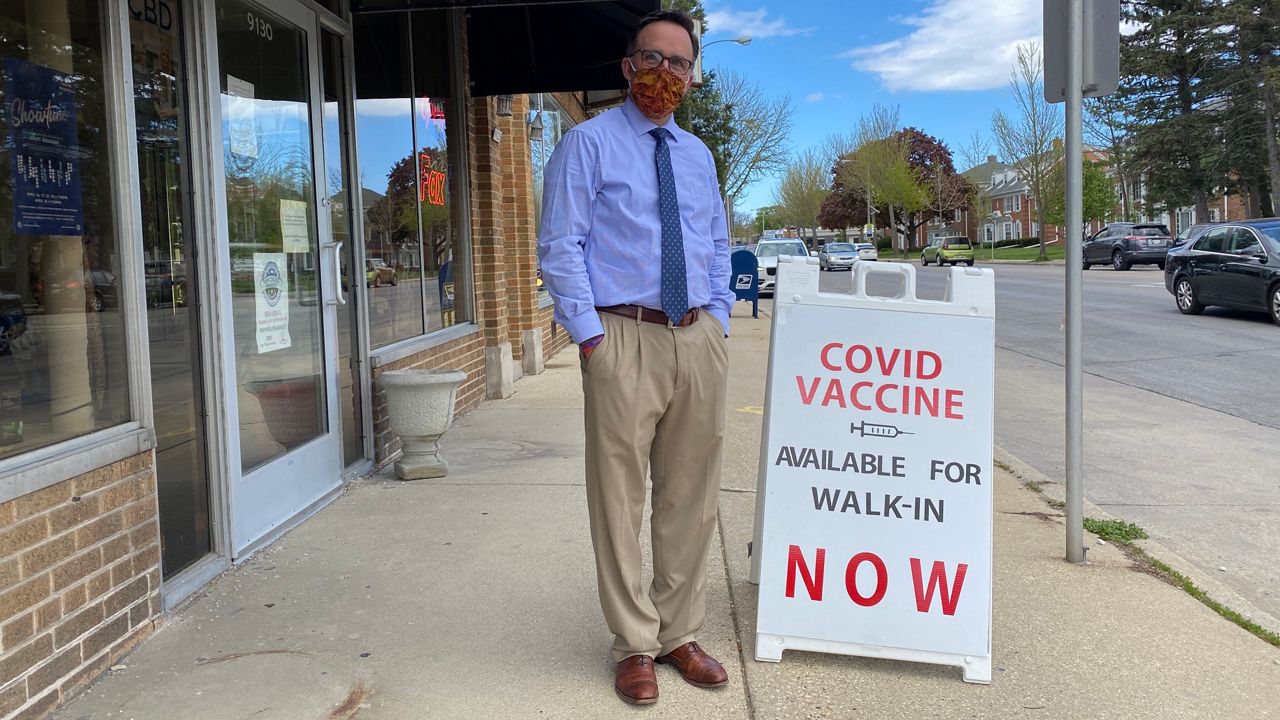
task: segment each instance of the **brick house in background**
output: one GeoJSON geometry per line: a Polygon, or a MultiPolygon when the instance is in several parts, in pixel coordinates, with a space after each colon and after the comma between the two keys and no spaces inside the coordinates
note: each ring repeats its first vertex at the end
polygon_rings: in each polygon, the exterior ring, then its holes
{"type": "MultiPolygon", "coordinates": [[[[1001,162],[993,155],[989,155],[985,162],[961,173],[979,188],[978,200],[967,208],[955,211],[950,218],[933,220],[918,229],[915,241],[918,248],[938,237],[964,235],[982,244],[1011,240],[1026,239],[1028,245],[1039,238],[1039,227],[1035,217],[1035,204],[1028,187],[1011,165],[1001,162]]],[[[1144,189],[1141,183],[1129,189],[1136,211],[1135,222],[1164,223],[1175,236],[1183,229],[1197,223],[1244,219],[1250,217],[1247,197],[1218,191],[1209,200],[1209,218],[1197,218],[1194,207],[1183,207],[1153,215],[1142,213],[1144,189]]],[[[1118,203],[1112,217],[1105,220],[1088,221],[1086,233],[1091,235],[1122,214],[1118,203]]],[[[1060,244],[1064,236],[1063,227],[1048,225],[1045,241],[1050,245],[1060,244]]],[[[1106,163],[1109,154],[1097,148],[1085,147],[1085,160],[1106,163]]],[[[1118,199],[1121,195],[1121,188],[1117,184],[1116,193],[1118,199]]]]}

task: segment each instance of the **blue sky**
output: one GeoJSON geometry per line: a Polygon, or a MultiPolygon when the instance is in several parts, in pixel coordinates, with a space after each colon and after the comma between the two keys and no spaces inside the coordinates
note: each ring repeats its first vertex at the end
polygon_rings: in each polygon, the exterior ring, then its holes
{"type": "MultiPolygon", "coordinates": [[[[899,106],[902,125],[916,127],[945,141],[956,157],[975,129],[988,136],[992,111],[1009,106],[1008,79],[1017,43],[1040,39],[1042,0],[805,0],[784,3],[778,0],[703,0],[709,26],[704,43],[742,35],[752,36],[753,42],[745,48],[728,42],[708,48],[703,56],[706,67],[731,69],[758,85],[767,97],[790,95],[796,112],[791,145],[797,151],[820,145],[830,134],[853,132],[858,117],[874,103],[899,106]]],[[[753,213],[757,207],[772,204],[776,178],[769,177],[756,182],[737,203],[738,210],[753,213]]]]}

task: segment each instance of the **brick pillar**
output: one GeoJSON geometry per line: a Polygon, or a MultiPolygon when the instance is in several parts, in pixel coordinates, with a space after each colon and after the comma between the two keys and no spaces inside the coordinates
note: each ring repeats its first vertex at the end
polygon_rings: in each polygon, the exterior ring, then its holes
{"type": "Polygon", "coordinates": [[[539,374],[543,370],[542,333],[538,319],[538,295],[536,287],[537,256],[537,230],[535,226],[530,137],[527,116],[529,105],[529,96],[516,96],[513,101],[513,112],[503,125],[503,141],[506,164],[504,177],[504,228],[508,251],[507,256],[509,340],[512,344],[515,358],[521,361],[523,374],[539,374]]]}
{"type": "Polygon", "coordinates": [[[493,140],[498,124],[491,98],[471,98],[468,105],[471,129],[472,265],[476,307],[476,319],[481,329],[485,348],[486,396],[490,399],[501,399],[512,395],[515,376],[515,369],[511,343],[508,338],[506,251],[503,222],[503,144],[493,140]]]}

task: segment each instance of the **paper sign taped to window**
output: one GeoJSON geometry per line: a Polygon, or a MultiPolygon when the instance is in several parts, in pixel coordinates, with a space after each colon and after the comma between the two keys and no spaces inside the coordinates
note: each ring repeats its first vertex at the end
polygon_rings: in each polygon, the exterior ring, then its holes
{"type": "Polygon", "coordinates": [[[282,253],[254,253],[254,278],[256,322],[256,337],[259,354],[288,348],[292,345],[289,330],[289,294],[286,255],[282,253]]]}

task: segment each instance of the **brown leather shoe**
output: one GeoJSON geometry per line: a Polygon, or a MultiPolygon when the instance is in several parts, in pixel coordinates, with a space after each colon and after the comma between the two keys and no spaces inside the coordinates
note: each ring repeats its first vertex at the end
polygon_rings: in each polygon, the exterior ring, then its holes
{"type": "Polygon", "coordinates": [[[632,705],[649,705],[657,702],[659,694],[653,660],[645,655],[635,655],[618,662],[615,671],[615,691],[622,700],[632,705]]]}
{"type": "Polygon", "coordinates": [[[716,688],[727,684],[728,676],[721,663],[704,652],[696,642],[690,642],[674,650],[669,654],[656,658],[656,662],[673,665],[687,682],[695,686],[705,688],[716,688]]]}

